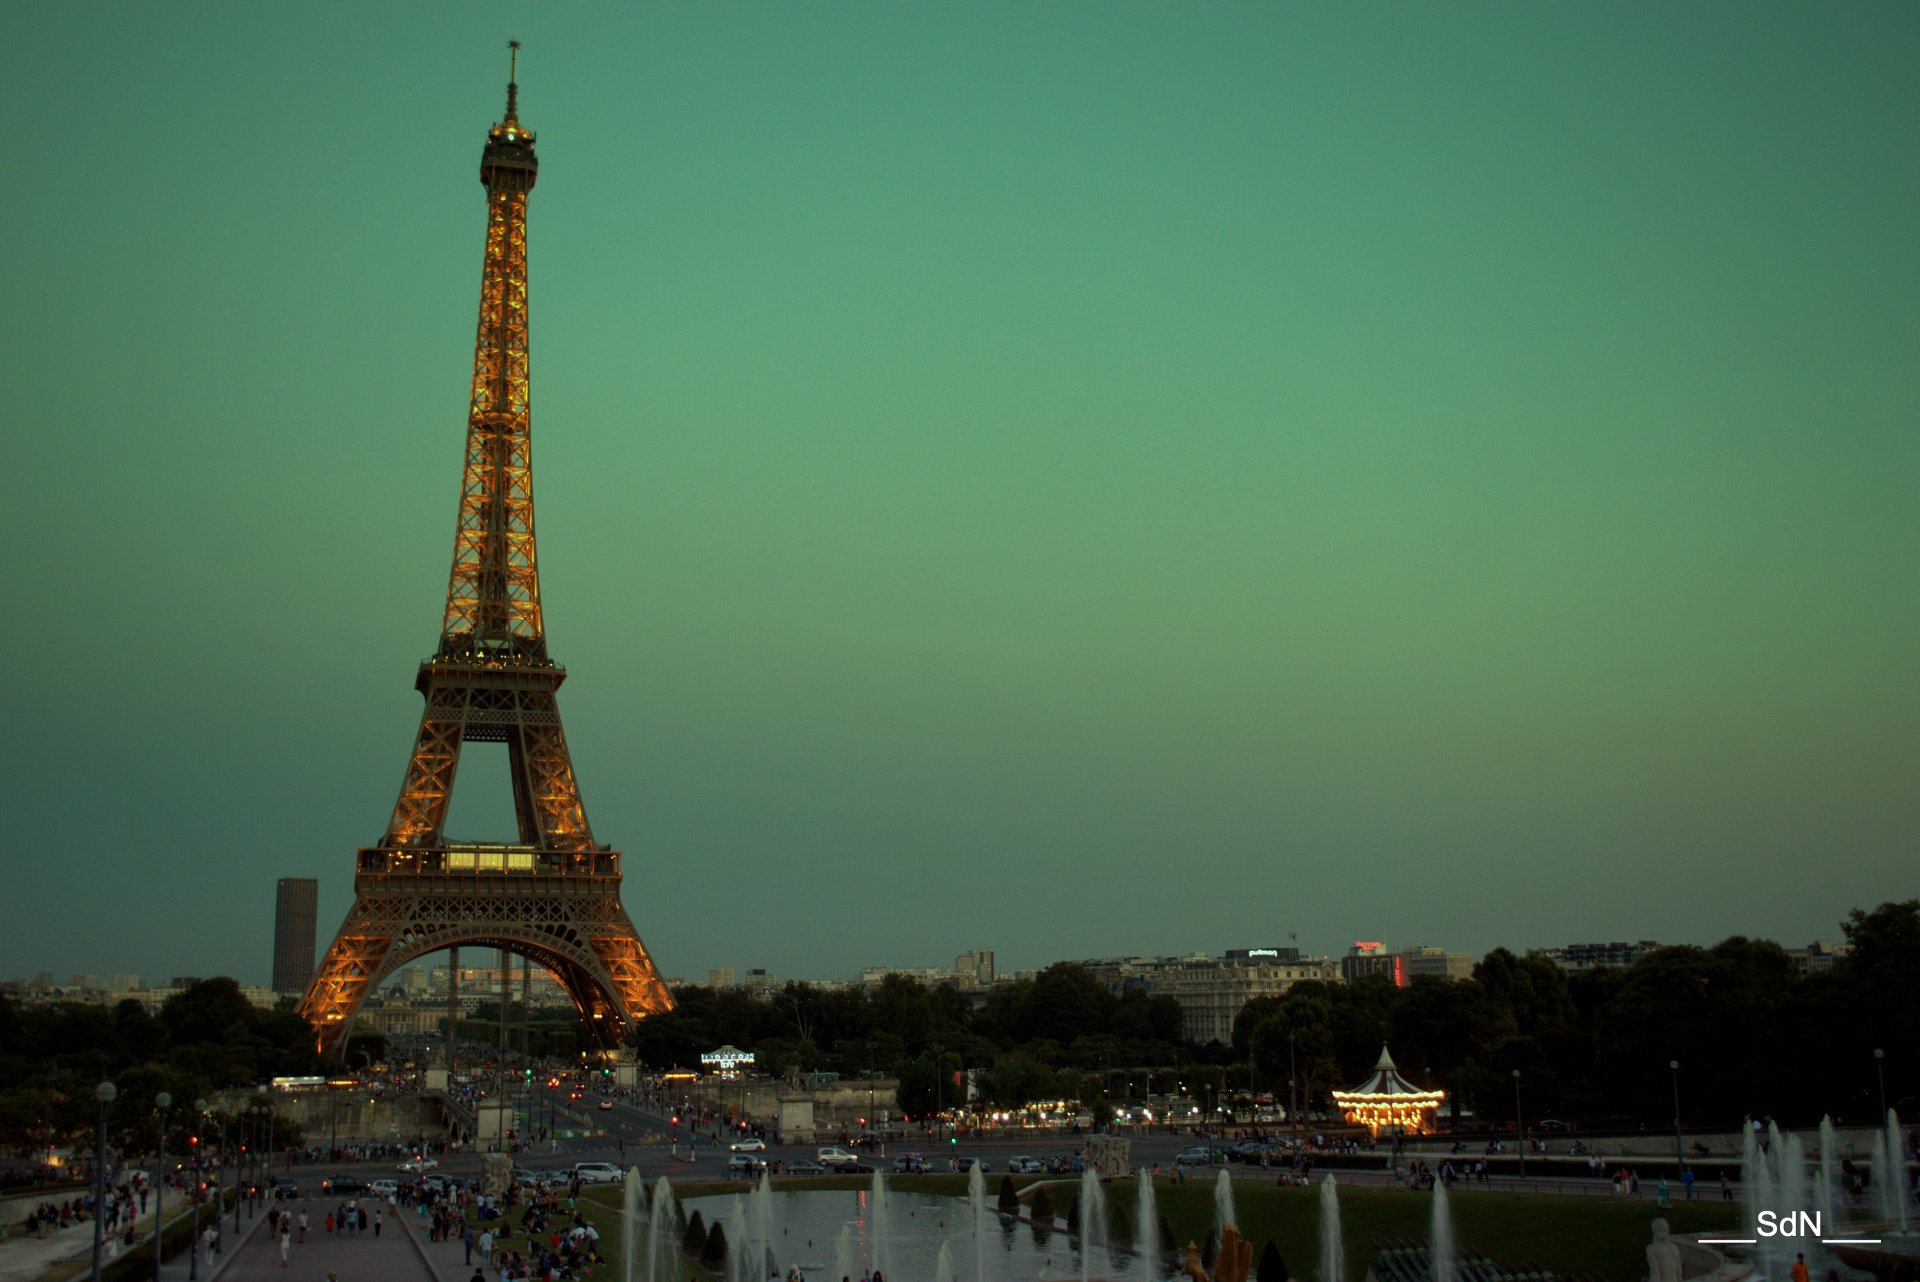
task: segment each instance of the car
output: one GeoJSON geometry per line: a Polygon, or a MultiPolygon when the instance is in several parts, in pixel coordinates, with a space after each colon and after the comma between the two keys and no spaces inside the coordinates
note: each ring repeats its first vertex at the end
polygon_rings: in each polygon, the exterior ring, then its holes
{"type": "Polygon", "coordinates": [[[901,1154],[895,1157],[893,1161],[893,1169],[895,1173],[925,1173],[930,1169],[924,1154],[914,1152],[901,1154]]]}
{"type": "Polygon", "coordinates": [[[614,1183],[624,1178],[623,1173],[617,1165],[605,1162],[577,1163],[572,1169],[573,1175],[583,1183],[614,1183]]]}
{"type": "Polygon", "coordinates": [[[379,1178],[371,1181],[368,1187],[371,1194],[377,1197],[389,1197],[397,1195],[398,1189],[397,1181],[385,1178],[379,1178]]]}
{"type": "Polygon", "coordinates": [[[825,1167],[840,1168],[859,1164],[859,1157],[847,1149],[836,1146],[824,1146],[816,1150],[815,1160],[825,1167]]]}
{"type": "Polygon", "coordinates": [[[1562,1132],[1567,1132],[1573,1129],[1572,1125],[1567,1121],[1558,1119],[1544,1119],[1536,1124],[1536,1129],[1543,1131],[1562,1132]]]}
{"type": "Polygon", "coordinates": [[[822,1176],[828,1174],[828,1168],[816,1162],[807,1160],[799,1160],[787,1164],[783,1173],[790,1175],[803,1176],[822,1176]]]}
{"type": "Polygon", "coordinates": [[[321,1180],[321,1191],[331,1195],[360,1194],[368,1192],[368,1187],[362,1180],[350,1175],[341,1175],[321,1180]]]}
{"type": "Polygon", "coordinates": [[[727,1148],[729,1152],[734,1153],[765,1152],[767,1147],[763,1139],[748,1137],[729,1142],[727,1148]]]}
{"type": "Polygon", "coordinates": [[[396,1169],[403,1173],[420,1174],[436,1169],[439,1164],[436,1159],[428,1156],[409,1157],[398,1164],[396,1169]]]}
{"type": "Polygon", "coordinates": [[[597,1108],[601,1111],[611,1111],[614,1106],[612,1101],[607,1099],[602,1099],[597,1103],[597,1108]]]}
{"type": "Polygon", "coordinates": [[[749,1154],[736,1154],[728,1159],[725,1169],[725,1175],[729,1178],[751,1178],[760,1174],[768,1168],[765,1160],[749,1154]]]}
{"type": "Polygon", "coordinates": [[[1175,1155],[1174,1162],[1175,1166],[1186,1165],[1211,1165],[1214,1161],[1214,1150],[1207,1145],[1196,1145],[1183,1148],[1175,1155]]]}
{"type": "Polygon", "coordinates": [[[957,1161],[957,1169],[963,1173],[970,1172],[976,1165],[984,1173],[991,1172],[992,1166],[990,1162],[984,1159],[975,1157],[959,1157],[957,1161]]]}
{"type": "Polygon", "coordinates": [[[1015,1155],[1008,1161],[1008,1169],[1009,1173],[1026,1174],[1039,1174],[1045,1172],[1045,1164],[1039,1159],[1030,1155],[1015,1155]]]}

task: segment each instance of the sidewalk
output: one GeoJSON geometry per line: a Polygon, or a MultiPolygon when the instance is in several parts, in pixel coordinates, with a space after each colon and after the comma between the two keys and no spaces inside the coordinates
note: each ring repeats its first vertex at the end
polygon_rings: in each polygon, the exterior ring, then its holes
{"type": "MultiPolygon", "coordinates": [[[[277,1240],[265,1230],[265,1204],[251,1227],[242,1216],[243,1239],[237,1248],[229,1230],[226,1251],[215,1261],[212,1272],[203,1264],[199,1270],[199,1282],[292,1282],[326,1282],[330,1271],[342,1282],[433,1282],[433,1277],[404,1233],[397,1230],[390,1213],[382,1233],[328,1234],[319,1227],[333,1204],[306,1199],[279,1204],[297,1216],[304,1209],[311,1223],[304,1244],[295,1229],[287,1265],[283,1268],[277,1240]]],[[[170,1259],[162,1270],[162,1282],[185,1282],[189,1267],[184,1253],[177,1259],[170,1259]]]]}
{"type": "MultiPolygon", "coordinates": [[[[63,1230],[55,1230],[45,1239],[15,1235],[0,1244],[0,1282],[30,1282],[63,1263],[91,1262],[94,1223],[87,1219],[63,1230]]],[[[135,1220],[137,1234],[143,1242],[152,1240],[155,1203],[150,1198],[148,1212],[135,1220]]],[[[174,1194],[166,1208],[170,1222],[183,1212],[174,1194]]],[[[122,1248],[110,1241],[105,1245],[103,1258],[109,1261],[118,1257],[122,1248]]]]}
{"type": "MultiPolygon", "coordinates": [[[[402,1207],[398,1217],[401,1233],[410,1240],[426,1271],[420,1275],[435,1282],[469,1282],[480,1265],[477,1248],[473,1254],[473,1263],[467,1264],[464,1244],[458,1239],[441,1242],[430,1241],[428,1223],[411,1208],[402,1207]]],[[[339,1282],[351,1282],[343,1276],[339,1282]]]]}

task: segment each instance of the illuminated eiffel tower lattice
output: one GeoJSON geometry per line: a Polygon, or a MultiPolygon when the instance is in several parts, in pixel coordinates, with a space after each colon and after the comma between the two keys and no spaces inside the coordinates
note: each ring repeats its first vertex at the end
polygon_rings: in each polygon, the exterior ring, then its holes
{"type": "Polygon", "coordinates": [[[416,675],[426,705],[391,821],[378,844],[358,851],[354,902],[300,1006],[324,1053],[341,1054],[361,1002],[395,971],[425,954],[472,945],[518,955],[552,972],[576,1005],[586,1049],[616,1048],[638,1019],[671,1008],[671,1000],[621,901],[621,854],[594,840],[574,773],[555,697],[566,671],[550,659],[543,628],[536,557],[530,440],[527,286],[527,207],[537,172],[534,135],[518,121],[516,77],[510,75],[505,118],[489,130],[480,165],[488,212],[471,399],[452,567],[439,645],[416,675]],[[451,841],[443,831],[463,744],[472,740],[507,744],[519,840],[500,844],[451,841]]]}

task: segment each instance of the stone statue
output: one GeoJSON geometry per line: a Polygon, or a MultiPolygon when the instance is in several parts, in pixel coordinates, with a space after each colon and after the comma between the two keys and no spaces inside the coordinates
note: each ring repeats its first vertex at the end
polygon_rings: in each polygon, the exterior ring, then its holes
{"type": "Polygon", "coordinates": [[[1682,1282],[1681,1256],[1678,1246],[1669,1240],[1669,1224],[1664,1218],[1655,1218],[1652,1223],[1652,1242],[1646,1249],[1647,1268],[1647,1282],[1682,1282]]]}
{"type": "Polygon", "coordinates": [[[1195,1282],[1212,1282],[1201,1262],[1199,1248],[1191,1239],[1185,1249],[1185,1259],[1181,1266],[1181,1273],[1195,1282]]]}
{"type": "MultiPolygon", "coordinates": [[[[1228,1224],[1223,1227],[1221,1246],[1215,1262],[1214,1282],[1246,1282],[1252,1265],[1252,1244],[1240,1238],[1236,1225],[1228,1224]]],[[[1678,1282],[1677,1274],[1673,1282],[1678,1282]]]]}
{"type": "MultiPolygon", "coordinates": [[[[1221,1242],[1211,1277],[1201,1262],[1199,1249],[1191,1240],[1187,1245],[1180,1272],[1194,1282],[1247,1282],[1252,1263],[1252,1244],[1241,1239],[1236,1226],[1229,1224],[1222,1229],[1221,1242]]],[[[1677,1273],[1673,1282],[1679,1282],[1677,1273]]]]}

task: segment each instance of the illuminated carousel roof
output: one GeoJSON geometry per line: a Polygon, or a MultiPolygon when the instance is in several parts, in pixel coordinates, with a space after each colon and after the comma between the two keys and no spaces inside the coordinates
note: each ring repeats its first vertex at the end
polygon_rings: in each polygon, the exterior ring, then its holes
{"type": "Polygon", "coordinates": [[[1440,1092],[1423,1091],[1400,1076],[1387,1048],[1383,1043],[1382,1051],[1372,1076],[1365,1082],[1345,1092],[1334,1092],[1335,1096],[1385,1096],[1405,1095],[1418,1096],[1439,1096],[1440,1092]]]}

